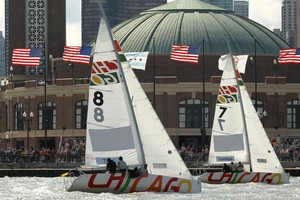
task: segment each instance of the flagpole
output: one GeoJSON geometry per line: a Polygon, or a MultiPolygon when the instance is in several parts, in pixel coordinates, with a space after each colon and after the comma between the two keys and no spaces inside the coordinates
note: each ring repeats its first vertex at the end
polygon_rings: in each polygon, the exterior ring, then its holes
{"type": "Polygon", "coordinates": [[[256,48],[256,39],[254,36],[254,63],[255,79],[255,109],[257,112],[257,66],[256,62],[257,64],[256,48]]]}
{"type": "Polygon", "coordinates": [[[202,87],[203,94],[203,98],[201,103],[202,107],[202,121],[201,138],[201,146],[203,150],[205,147],[206,134],[205,127],[205,106],[204,108],[205,100],[205,61],[204,56],[205,52],[204,43],[204,37],[202,34],[202,62],[203,70],[202,68],[203,85],[203,89],[202,87]]]}
{"type": "Polygon", "coordinates": [[[153,107],[155,111],[155,102],[156,90],[155,83],[156,83],[155,79],[156,73],[155,68],[156,70],[155,61],[155,37],[153,37],[153,107]]]}

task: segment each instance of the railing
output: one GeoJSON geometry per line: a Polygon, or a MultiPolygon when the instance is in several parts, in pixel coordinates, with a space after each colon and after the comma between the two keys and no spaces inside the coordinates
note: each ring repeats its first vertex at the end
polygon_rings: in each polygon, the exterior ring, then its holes
{"type": "MultiPolygon", "coordinates": [[[[73,84],[75,85],[80,84],[89,84],[90,79],[88,78],[73,78],[75,79],[70,78],[70,80],[73,80],[73,84]]],[[[25,81],[15,81],[11,82],[13,83],[13,88],[16,88],[25,87],[25,81]]],[[[44,86],[45,83],[44,80],[36,80],[36,86],[44,86]]],[[[47,81],[46,84],[49,85],[53,85],[52,81],[47,81]]],[[[58,79],[56,81],[60,80],[62,79],[58,79]]]]}
{"type": "Polygon", "coordinates": [[[84,162],[84,155],[76,154],[54,154],[56,155],[50,154],[41,155],[39,154],[4,154],[0,155],[0,163],[14,164],[14,163],[18,164],[19,163],[80,163],[84,162]]]}

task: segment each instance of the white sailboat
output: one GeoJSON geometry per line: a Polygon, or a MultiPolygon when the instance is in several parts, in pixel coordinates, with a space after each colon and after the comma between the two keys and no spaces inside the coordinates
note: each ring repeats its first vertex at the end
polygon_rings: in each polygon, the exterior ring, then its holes
{"type": "Polygon", "coordinates": [[[201,191],[201,182],[193,178],[169,137],[142,88],[138,80],[122,52],[120,47],[115,39],[107,22],[103,9],[100,4],[102,15],[93,58],[93,64],[89,89],[89,98],[87,124],[86,151],[85,163],[86,167],[98,167],[105,166],[107,157],[116,161],[119,156],[123,157],[129,167],[139,167],[146,163],[148,167],[149,174],[131,179],[128,172],[124,173],[102,173],[82,174],[74,180],[68,191],[78,191],[98,193],[104,192],[119,193],[142,192],[148,191],[155,192],[170,192],[193,193],[201,191]]]}
{"type": "Polygon", "coordinates": [[[278,184],[289,183],[289,174],[284,172],[283,168],[277,157],[261,122],[252,103],[238,69],[236,67],[236,63],[234,64],[232,55],[228,53],[221,81],[217,100],[212,131],[211,141],[208,164],[223,166],[224,163],[235,163],[242,162],[245,166],[244,172],[229,172],[231,173],[219,172],[205,173],[200,176],[201,182],[218,184],[223,183],[236,183],[259,182],[274,184],[278,184]]]}

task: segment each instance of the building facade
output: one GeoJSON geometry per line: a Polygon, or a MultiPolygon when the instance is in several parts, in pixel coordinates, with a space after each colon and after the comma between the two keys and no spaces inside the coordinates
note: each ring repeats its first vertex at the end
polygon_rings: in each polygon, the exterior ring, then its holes
{"type": "MultiPolygon", "coordinates": [[[[273,137],[277,128],[283,138],[299,138],[300,122],[300,98],[299,65],[281,65],[277,63],[279,48],[289,48],[288,44],[264,27],[231,12],[196,0],[190,0],[178,5],[178,1],[146,11],[138,17],[130,19],[115,27],[113,31],[123,50],[128,52],[150,51],[145,70],[134,70],[150,101],[155,103],[155,110],[175,145],[178,149],[182,144],[199,146],[203,141],[208,145],[213,122],[215,105],[219,88],[221,73],[217,66],[220,56],[228,53],[227,40],[231,45],[234,55],[243,54],[249,55],[246,67],[246,72],[242,76],[251,98],[257,105],[257,110],[269,137],[273,137]],[[170,60],[170,52],[172,44],[178,43],[202,45],[198,66],[170,60]],[[225,31],[229,35],[227,39],[224,35],[225,31]]],[[[32,146],[39,149],[45,147],[58,148],[60,143],[71,138],[85,138],[86,126],[89,75],[91,67],[75,65],[71,68],[59,59],[50,59],[51,77],[46,85],[40,85],[39,80],[34,78],[19,82],[14,80],[7,85],[1,87],[0,96],[0,126],[1,148],[18,148],[32,146]],[[22,116],[26,112],[26,117],[22,116]]]]}
{"type": "Polygon", "coordinates": [[[224,8],[224,9],[233,11],[234,9],[234,0],[204,0],[202,1],[219,7],[224,8]]]}
{"type": "MultiPolygon", "coordinates": [[[[103,0],[102,4],[107,16],[110,26],[112,27],[119,23],[124,21],[137,15],[145,10],[153,8],[167,3],[167,0],[142,0],[144,1],[138,0],[113,0],[115,1],[103,0]]],[[[87,45],[93,42],[97,34],[100,20],[100,9],[98,3],[100,2],[97,0],[82,0],[82,44],[87,45]]]]}
{"type": "Polygon", "coordinates": [[[297,20],[298,18],[297,23],[297,43],[296,47],[300,47],[300,1],[298,0],[297,3],[297,20]]]}
{"type": "Polygon", "coordinates": [[[5,38],[3,37],[3,33],[4,32],[0,31],[0,76],[5,76],[6,74],[6,66],[5,68],[6,64],[5,66],[6,61],[5,56],[5,38]]]}
{"type": "Polygon", "coordinates": [[[282,3],[281,11],[282,17],[282,28],[281,37],[292,47],[296,47],[297,29],[297,21],[299,21],[297,17],[297,2],[300,2],[297,0],[283,0],[282,3]]]}
{"type": "MultiPolygon", "coordinates": [[[[88,92],[88,78],[79,77],[83,73],[79,73],[73,78],[57,78],[53,83],[47,85],[47,119],[45,123],[43,112],[44,87],[39,85],[37,80],[28,80],[22,85],[11,82],[7,86],[2,86],[0,94],[0,117],[1,148],[20,148],[30,146],[39,149],[45,147],[45,142],[47,138],[47,147],[57,149],[60,143],[70,139],[85,139],[86,127],[88,92]],[[28,117],[24,119],[23,115],[25,111],[28,117]],[[29,118],[31,111],[34,117],[29,118]],[[45,127],[48,132],[45,136],[45,127]]],[[[175,72],[172,68],[186,68],[185,64],[177,63],[169,59],[169,56],[156,56],[156,68],[155,98],[153,90],[153,82],[142,81],[142,86],[151,102],[155,102],[155,109],[158,115],[176,147],[180,148],[182,144],[199,147],[201,143],[201,130],[203,126],[203,119],[206,133],[205,144],[209,143],[214,114],[215,105],[222,73],[217,70],[210,70],[207,74],[205,80],[205,98],[203,101],[203,84],[201,80],[202,66],[190,66],[183,74],[181,69],[175,72]],[[170,74],[165,74],[166,71],[174,71],[170,74]],[[184,81],[186,77],[190,77],[188,81],[184,81]],[[204,110],[199,108],[204,105],[204,110]],[[196,73],[200,76],[192,76],[196,73]]],[[[278,126],[282,138],[299,138],[300,120],[300,100],[299,83],[290,83],[287,78],[293,73],[297,73],[297,66],[274,66],[273,62],[274,56],[259,56],[257,66],[258,71],[257,96],[257,109],[269,137],[273,137],[278,126]],[[265,74],[267,70],[274,67],[278,71],[276,76],[265,74]],[[262,114],[266,111],[267,115],[262,114]]],[[[243,77],[250,96],[255,101],[255,84],[252,80],[255,66],[248,60],[246,73],[243,77]]],[[[152,71],[153,55],[149,55],[147,64],[149,68],[147,72],[135,71],[140,80],[146,80],[151,77],[152,71]]],[[[207,55],[205,65],[216,66],[219,55],[207,55]]],[[[58,62],[56,70],[60,67],[58,62]]],[[[80,71],[84,69],[76,68],[80,71]]]]}
{"type": "Polygon", "coordinates": [[[220,7],[224,9],[233,11],[237,14],[247,18],[249,17],[249,1],[247,0],[204,0],[202,1],[219,7],[220,7]]]}
{"type": "Polygon", "coordinates": [[[247,18],[249,17],[249,1],[247,0],[235,0],[234,3],[234,12],[239,15],[243,16],[247,18]]]}

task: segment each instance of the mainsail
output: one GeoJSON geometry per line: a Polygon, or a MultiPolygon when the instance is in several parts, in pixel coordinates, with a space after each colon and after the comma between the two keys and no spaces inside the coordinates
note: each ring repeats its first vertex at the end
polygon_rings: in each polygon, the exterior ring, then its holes
{"type": "Polygon", "coordinates": [[[93,62],[89,90],[89,97],[87,123],[86,157],[86,165],[104,165],[108,157],[115,159],[122,155],[129,165],[140,165],[144,162],[140,145],[137,128],[134,122],[132,110],[130,110],[131,103],[127,93],[125,82],[121,74],[121,64],[126,64],[128,65],[124,56],[122,56],[121,49],[115,45],[116,41],[111,39],[111,33],[105,20],[101,17],[99,31],[94,52],[93,62]]]}

